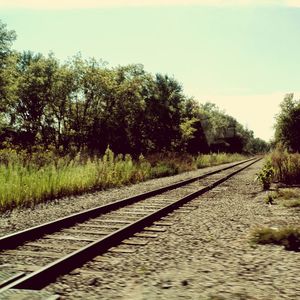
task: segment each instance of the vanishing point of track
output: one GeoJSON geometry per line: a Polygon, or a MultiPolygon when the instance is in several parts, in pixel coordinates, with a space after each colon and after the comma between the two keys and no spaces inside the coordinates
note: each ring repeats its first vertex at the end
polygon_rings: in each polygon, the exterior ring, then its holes
{"type": "Polygon", "coordinates": [[[0,283],[0,296],[11,290],[23,289],[34,290],[39,290],[55,280],[59,276],[68,273],[88,261],[122,243],[130,245],[142,245],[138,238],[152,238],[156,232],[165,231],[165,226],[169,225],[162,218],[195,198],[208,191],[245,169],[259,160],[261,158],[252,158],[200,176],[196,177],[105,205],[91,209],[5,236],[0,238],[0,264],[4,265],[15,266],[15,271],[5,280],[0,283]]]}

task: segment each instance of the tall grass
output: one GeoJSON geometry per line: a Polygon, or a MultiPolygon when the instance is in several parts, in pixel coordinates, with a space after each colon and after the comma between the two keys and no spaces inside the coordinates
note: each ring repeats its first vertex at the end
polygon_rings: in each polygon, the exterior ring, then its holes
{"type": "Polygon", "coordinates": [[[275,149],[275,150],[271,152],[268,158],[268,163],[274,172],[274,180],[286,183],[292,184],[296,183],[300,183],[300,153],[290,153],[280,145],[275,149]]]}
{"type": "Polygon", "coordinates": [[[217,153],[211,153],[213,154],[208,154],[198,155],[195,160],[197,169],[198,168],[202,168],[206,167],[213,166],[225,163],[228,163],[245,159],[245,156],[242,155],[237,153],[230,154],[226,153],[221,153],[215,154],[217,153]]]}
{"type": "Polygon", "coordinates": [[[152,156],[146,159],[141,155],[138,160],[133,160],[130,155],[116,155],[108,148],[103,157],[90,157],[85,155],[79,154],[72,159],[70,156],[60,157],[51,152],[29,154],[25,151],[18,153],[13,150],[0,150],[0,210],[4,211],[19,206],[33,206],[37,203],[63,196],[78,194],[88,191],[99,189],[104,189],[116,186],[143,181],[147,179],[177,174],[177,173],[203,167],[244,159],[245,157],[238,155],[223,154],[201,155],[195,158],[189,155],[181,156],[173,154],[152,156]]]}

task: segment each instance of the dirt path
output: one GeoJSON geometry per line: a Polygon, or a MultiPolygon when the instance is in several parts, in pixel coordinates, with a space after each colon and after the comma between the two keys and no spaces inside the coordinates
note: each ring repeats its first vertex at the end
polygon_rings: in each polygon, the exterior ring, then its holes
{"type": "Polygon", "coordinates": [[[299,275],[300,267],[300,253],[288,252],[277,246],[262,246],[249,243],[249,234],[256,225],[273,225],[285,223],[299,219],[299,212],[280,207],[266,205],[263,200],[265,195],[254,181],[255,174],[263,162],[259,162],[222,185],[215,191],[210,192],[194,201],[200,207],[189,213],[176,213],[168,219],[175,224],[144,246],[138,248],[134,254],[122,254],[108,253],[69,275],[62,277],[61,280],[46,289],[64,295],[63,299],[198,299],[212,299],[216,300],[227,299],[291,299],[295,300],[300,299],[299,275]]]}

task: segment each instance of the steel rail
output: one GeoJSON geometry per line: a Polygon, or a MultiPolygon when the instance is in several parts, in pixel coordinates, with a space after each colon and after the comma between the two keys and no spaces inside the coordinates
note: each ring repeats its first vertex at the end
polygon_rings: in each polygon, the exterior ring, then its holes
{"type": "Polygon", "coordinates": [[[64,228],[70,227],[78,223],[80,223],[92,218],[95,218],[101,215],[137,202],[180,187],[212,175],[216,174],[234,167],[256,159],[257,158],[251,158],[223,168],[198,176],[156,189],[130,197],[119,200],[111,203],[86,210],[61,218],[17,232],[4,236],[0,238],[0,250],[13,249],[27,241],[35,240],[46,234],[50,234],[64,228]]]}
{"type": "Polygon", "coordinates": [[[66,274],[78,267],[82,266],[84,263],[105,252],[110,248],[120,244],[124,239],[129,237],[163,217],[186,203],[208,191],[219,185],[233,176],[247,168],[261,159],[261,157],[252,161],[248,164],[233,172],[219,179],[205,187],[198,190],[144,217],[128,225],[127,225],[103,238],[101,238],[62,258],[57,260],[34,272],[16,281],[0,290],[0,294],[9,289],[26,289],[39,290],[55,280],[58,276],[66,274]]]}

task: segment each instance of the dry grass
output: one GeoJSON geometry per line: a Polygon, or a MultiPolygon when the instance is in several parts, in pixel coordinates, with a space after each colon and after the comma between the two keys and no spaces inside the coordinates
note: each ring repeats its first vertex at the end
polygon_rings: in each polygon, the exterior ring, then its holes
{"type": "Polygon", "coordinates": [[[252,241],[259,244],[266,244],[283,245],[286,250],[295,251],[300,251],[300,227],[293,227],[289,226],[291,227],[286,227],[278,229],[279,228],[267,228],[269,227],[256,228],[252,233],[252,241]]]}
{"type": "Polygon", "coordinates": [[[300,207],[300,190],[298,189],[284,188],[279,189],[273,193],[269,193],[267,197],[270,198],[276,199],[276,202],[281,204],[286,207],[291,208],[300,207]]]}
{"type": "Polygon", "coordinates": [[[290,153],[285,149],[279,145],[269,156],[268,160],[274,170],[274,179],[278,181],[291,184],[296,183],[300,183],[300,153],[290,153]]]}

